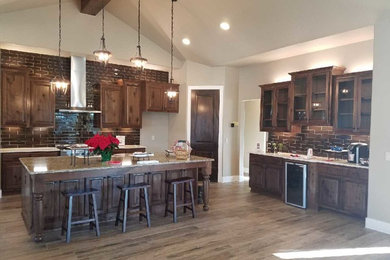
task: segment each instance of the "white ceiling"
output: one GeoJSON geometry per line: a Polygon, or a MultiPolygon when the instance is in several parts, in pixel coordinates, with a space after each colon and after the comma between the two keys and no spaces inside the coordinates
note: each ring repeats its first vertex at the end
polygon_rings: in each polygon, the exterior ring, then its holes
{"type": "MultiPolygon", "coordinates": [[[[209,65],[225,65],[242,66],[254,63],[265,62],[323,49],[335,47],[373,38],[373,32],[372,25],[384,9],[390,9],[390,0],[211,0],[179,0],[175,4],[175,35],[176,57],[186,59],[209,65]],[[219,27],[220,21],[228,21],[231,25],[230,31],[222,31],[219,27]],[[183,37],[191,38],[191,45],[186,46],[181,43],[183,37]]],[[[142,0],[142,34],[166,50],[170,49],[169,37],[170,33],[170,0],[142,0]]],[[[108,11],[132,27],[137,29],[137,0],[112,0],[107,6],[108,11]]],[[[57,0],[0,0],[0,13],[8,12],[57,3],[57,0]]],[[[66,1],[79,1],[77,0],[62,0],[66,1]]]]}

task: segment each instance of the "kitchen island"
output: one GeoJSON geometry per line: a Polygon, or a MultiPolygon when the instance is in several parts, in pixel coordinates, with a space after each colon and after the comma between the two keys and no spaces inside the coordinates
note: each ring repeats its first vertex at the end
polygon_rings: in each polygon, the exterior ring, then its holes
{"type": "MultiPolygon", "coordinates": [[[[61,194],[62,191],[86,188],[96,188],[101,190],[97,199],[99,218],[100,222],[114,220],[120,192],[116,185],[149,182],[151,186],[150,193],[151,212],[163,216],[165,205],[165,180],[185,176],[194,177],[196,182],[201,174],[203,181],[203,210],[208,211],[209,191],[209,177],[211,173],[211,164],[213,159],[195,156],[185,160],[178,160],[173,156],[167,156],[163,154],[157,154],[149,159],[159,161],[149,164],[138,164],[130,154],[117,154],[112,157],[112,161],[122,161],[119,166],[110,166],[107,162],[102,163],[99,158],[91,158],[88,166],[82,158],[77,158],[76,165],[71,167],[68,157],[53,157],[21,158],[20,161],[23,165],[22,184],[22,214],[27,230],[33,237],[35,241],[42,241],[46,232],[59,229],[61,225],[61,220],[63,215],[65,199],[61,194]]],[[[78,198],[74,203],[73,211],[75,215],[84,216],[88,214],[88,202],[82,198],[78,198]]],[[[130,193],[130,207],[137,205],[139,198],[137,193],[130,193]]],[[[197,181],[195,184],[195,194],[197,194],[197,181]]],[[[177,196],[181,197],[180,191],[177,196]]]]}

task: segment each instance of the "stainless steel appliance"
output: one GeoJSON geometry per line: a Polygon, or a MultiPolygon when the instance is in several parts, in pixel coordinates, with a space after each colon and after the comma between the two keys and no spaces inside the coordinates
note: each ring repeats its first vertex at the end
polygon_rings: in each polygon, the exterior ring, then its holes
{"type": "Polygon", "coordinates": [[[307,179],[307,165],[303,164],[296,163],[290,162],[286,162],[285,165],[285,203],[291,205],[302,208],[306,208],[306,201],[307,179]]]}
{"type": "Polygon", "coordinates": [[[351,143],[348,147],[348,162],[350,162],[358,164],[361,162],[361,159],[368,162],[369,155],[369,151],[368,144],[364,143],[351,143]]]}

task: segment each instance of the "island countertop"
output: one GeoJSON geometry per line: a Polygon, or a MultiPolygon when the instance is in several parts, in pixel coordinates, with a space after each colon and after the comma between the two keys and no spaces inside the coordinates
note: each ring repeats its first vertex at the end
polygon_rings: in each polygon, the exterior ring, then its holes
{"type": "MultiPolygon", "coordinates": [[[[30,175],[38,174],[42,174],[71,172],[78,171],[76,172],[91,170],[99,170],[107,168],[129,168],[134,167],[170,164],[178,164],[194,162],[202,162],[213,161],[213,159],[196,156],[192,156],[186,160],[179,160],[174,157],[176,156],[167,156],[162,153],[157,153],[149,158],[155,162],[146,164],[138,164],[131,154],[116,154],[112,156],[112,161],[119,161],[122,163],[118,165],[111,165],[107,162],[101,162],[100,157],[94,157],[90,158],[90,163],[84,163],[84,158],[76,158],[76,165],[72,166],[70,163],[69,157],[64,156],[56,157],[33,157],[19,158],[22,164],[30,175]]],[[[142,160],[138,161],[142,163],[142,160]]]]}

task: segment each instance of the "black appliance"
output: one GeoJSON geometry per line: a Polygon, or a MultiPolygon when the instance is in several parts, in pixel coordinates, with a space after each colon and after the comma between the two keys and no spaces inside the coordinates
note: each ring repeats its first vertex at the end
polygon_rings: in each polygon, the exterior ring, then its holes
{"type": "Polygon", "coordinates": [[[302,208],[306,208],[306,201],[307,179],[307,165],[303,164],[296,163],[290,162],[286,162],[285,165],[285,203],[291,205],[302,208]]]}
{"type": "Polygon", "coordinates": [[[348,162],[359,164],[361,160],[359,159],[363,159],[364,161],[368,161],[369,155],[369,149],[368,144],[364,143],[351,143],[348,147],[348,162]]]}

